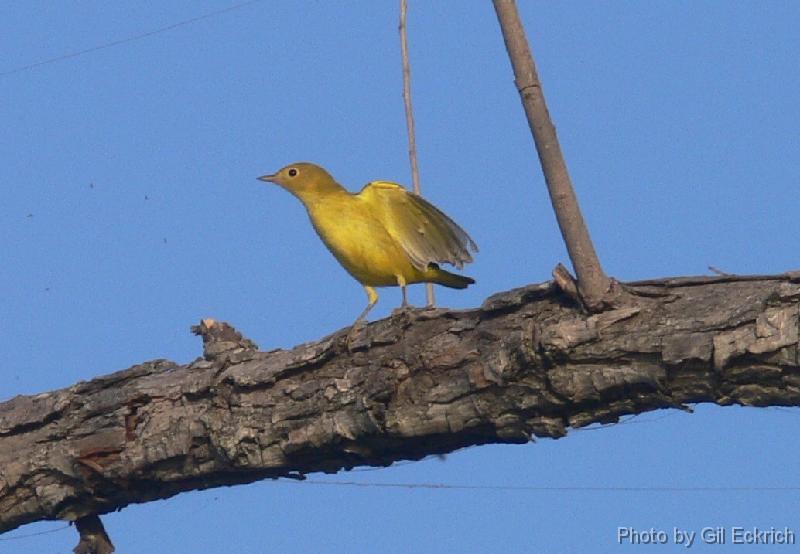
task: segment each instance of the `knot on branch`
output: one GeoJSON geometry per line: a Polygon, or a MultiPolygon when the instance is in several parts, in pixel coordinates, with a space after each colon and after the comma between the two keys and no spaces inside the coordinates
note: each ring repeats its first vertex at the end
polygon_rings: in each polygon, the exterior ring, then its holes
{"type": "Polygon", "coordinates": [[[196,335],[201,336],[203,340],[203,355],[205,359],[210,361],[218,359],[224,355],[244,351],[254,351],[259,348],[253,341],[245,337],[231,325],[226,322],[217,321],[211,318],[201,320],[200,324],[191,327],[191,331],[196,335]]]}

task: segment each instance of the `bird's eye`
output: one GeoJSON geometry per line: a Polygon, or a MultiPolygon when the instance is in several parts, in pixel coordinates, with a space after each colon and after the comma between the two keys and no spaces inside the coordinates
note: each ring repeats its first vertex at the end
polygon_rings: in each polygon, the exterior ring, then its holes
{"type": "Polygon", "coordinates": [[[288,173],[289,177],[293,177],[297,176],[298,172],[298,170],[294,168],[292,168],[288,170],[288,173]]]}

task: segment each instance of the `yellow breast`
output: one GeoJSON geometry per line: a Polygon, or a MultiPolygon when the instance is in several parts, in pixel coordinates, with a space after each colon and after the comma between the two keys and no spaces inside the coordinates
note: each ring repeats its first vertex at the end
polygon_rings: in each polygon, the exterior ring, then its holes
{"type": "Polygon", "coordinates": [[[398,284],[398,274],[410,283],[420,277],[418,270],[412,266],[406,253],[388,233],[370,205],[354,195],[344,192],[342,194],[328,195],[306,205],[313,226],[327,247],[351,275],[361,283],[368,286],[390,286],[398,284]]]}

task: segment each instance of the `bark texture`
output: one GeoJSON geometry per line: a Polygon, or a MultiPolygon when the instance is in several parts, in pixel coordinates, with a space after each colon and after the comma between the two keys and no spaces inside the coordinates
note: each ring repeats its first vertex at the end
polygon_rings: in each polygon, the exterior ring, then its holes
{"type": "Polygon", "coordinates": [[[798,364],[799,273],[776,276],[684,278],[626,284],[636,304],[593,315],[585,314],[572,297],[550,282],[492,295],[480,308],[462,311],[424,310],[405,312],[369,325],[347,349],[345,329],[323,339],[288,350],[262,352],[227,324],[206,320],[194,330],[204,338],[204,356],[187,365],[155,360],[57,391],[15,398],[0,404],[0,533],[39,519],[77,520],[185,491],[286,476],[299,478],[312,471],[334,472],[362,465],[381,466],[486,443],[523,443],[535,437],[563,437],[570,428],[617,420],[620,416],[699,402],[753,405],[800,405],[800,368],[798,364]]]}

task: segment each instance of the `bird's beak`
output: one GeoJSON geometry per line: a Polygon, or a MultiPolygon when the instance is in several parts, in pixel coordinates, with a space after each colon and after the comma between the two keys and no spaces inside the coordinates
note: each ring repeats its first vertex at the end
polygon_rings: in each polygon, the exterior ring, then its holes
{"type": "Polygon", "coordinates": [[[274,175],[264,175],[256,178],[258,179],[258,180],[266,182],[272,182],[274,183],[277,176],[277,175],[272,174],[274,175]]]}

